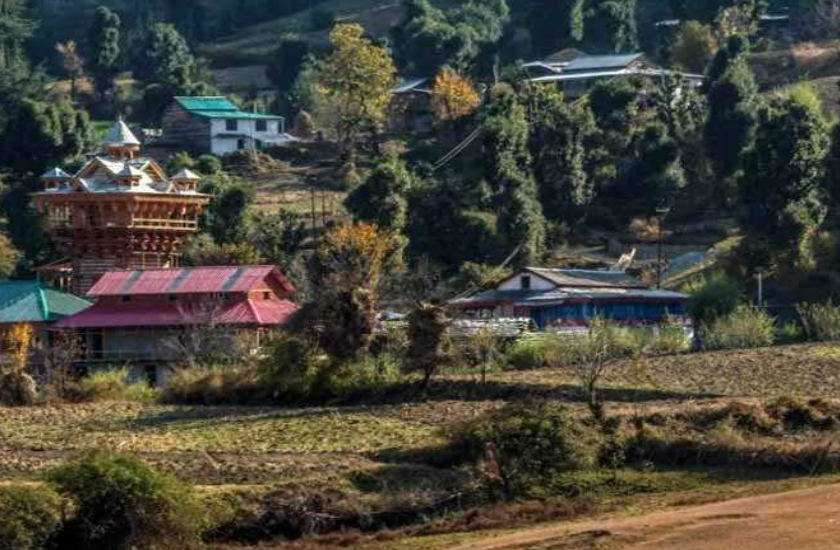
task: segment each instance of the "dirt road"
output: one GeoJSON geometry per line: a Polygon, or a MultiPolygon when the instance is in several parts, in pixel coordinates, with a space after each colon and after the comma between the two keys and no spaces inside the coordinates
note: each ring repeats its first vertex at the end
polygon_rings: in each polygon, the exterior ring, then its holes
{"type": "Polygon", "coordinates": [[[519,549],[562,550],[604,549],[655,550],[821,550],[840,549],[840,485],[831,485],[792,492],[754,497],[692,507],[670,510],[639,517],[568,523],[542,527],[471,542],[457,547],[458,550],[486,550],[519,549]]]}

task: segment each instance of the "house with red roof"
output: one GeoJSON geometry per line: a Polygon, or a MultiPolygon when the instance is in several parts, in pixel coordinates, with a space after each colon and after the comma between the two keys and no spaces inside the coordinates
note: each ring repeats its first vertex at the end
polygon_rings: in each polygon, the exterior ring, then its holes
{"type": "Polygon", "coordinates": [[[86,362],[147,364],[152,365],[189,360],[189,343],[199,348],[219,344],[223,334],[251,337],[254,346],[258,346],[261,336],[284,325],[299,308],[292,300],[295,288],[275,266],[232,266],[110,271],[105,273],[86,294],[94,303],[92,307],[56,322],[56,328],[77,331],[84,336],[86,362]],[[200,334],[214,341],[199,342],[200,334]]]}

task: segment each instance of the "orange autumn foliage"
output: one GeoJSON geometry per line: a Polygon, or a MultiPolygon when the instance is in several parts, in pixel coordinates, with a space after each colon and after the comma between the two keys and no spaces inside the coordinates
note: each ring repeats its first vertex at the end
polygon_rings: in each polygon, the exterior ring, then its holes
{"type": "Polygon", "coordinates": [[[470,80],[462,76],[452,69],[445,68],[436,76],[432,91],[432,109],[437,119],[443,121],[454,120],[470,114],[481,104],[481,97],[470,80]]]}

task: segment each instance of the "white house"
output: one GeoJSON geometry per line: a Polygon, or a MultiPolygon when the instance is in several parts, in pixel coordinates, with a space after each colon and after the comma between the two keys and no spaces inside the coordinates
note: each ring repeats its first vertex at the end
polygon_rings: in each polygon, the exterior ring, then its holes
{"type": "Polygon", "coordinates": [[[269,146],[285,144],[296,139],[285,132],[285,117],[243,111],[226,98],[217,96],[202,96],[200,97],[176,97],[174,102],[165,111],[162,121],[162,132],[161,143],[171,144],[196,153],[210,153],[220,156],[245,149],[259,149],[269,146]]]}

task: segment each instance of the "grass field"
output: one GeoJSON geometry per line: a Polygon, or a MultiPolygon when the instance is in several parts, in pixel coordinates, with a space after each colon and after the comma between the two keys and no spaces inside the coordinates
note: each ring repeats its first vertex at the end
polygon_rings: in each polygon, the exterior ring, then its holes
{"type": "MultiPolygon", "coordinates": [[[[87,450],[108,449],[132,454],[201,487],[203,491],[246,492],[255,498],[283,487],[323,488],[338,492],[357,506],[384,507],[399,495],[409,494],[413,502],[433,502],[461,486],[466,472],[421,464],[415,457],[443,444],[446,427],[484,414],[509,402],[546,398],[565,401],[582,415],[586,413],[573,377],[561,370],[491,372],[485,385],[472,373],[441,376],[426,395],[407,392],[362,406],[294,409],[275,407],[196,407],[116,402],[7,409],[0,409],[0,484],[38,481],[43,470],[87,450]]],[[[747,405],[778,396],[833,397],[840,395],[840,345],[820,344],[730,352],[703,353],[650,359],[647,364],[621,363],[611,370],[602,393],[609,415],[645,415],[723,406],[735,399],[747,405]]],[[[712,467],[620,471],[608,479],[574,479],[588,496],[586,500],[539,507],[491,507],[469,520],[446,517],[400,533],[425,537],[398,542],[377,535],[363,541],[372,548],[437,548],[467,536],[451,534],[616,510],[632,511],[695,502],[837,480],[833,477],[797,476],[770,471],[712,467]]]]}

